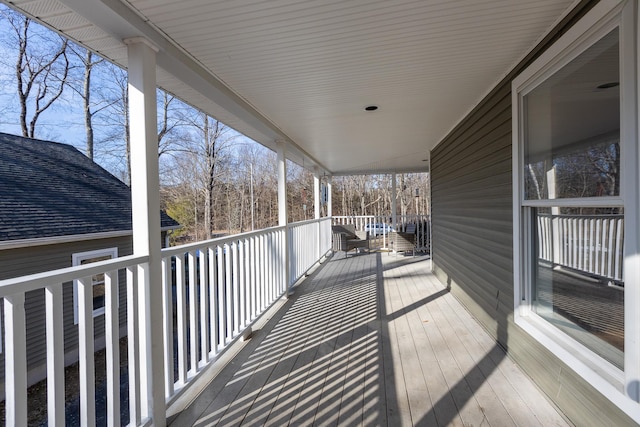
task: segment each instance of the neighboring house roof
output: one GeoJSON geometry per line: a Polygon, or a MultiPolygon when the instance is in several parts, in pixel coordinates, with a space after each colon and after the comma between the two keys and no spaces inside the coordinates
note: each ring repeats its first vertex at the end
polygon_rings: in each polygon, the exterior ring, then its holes
{"type": "MultiPolygon", "coordinates": [[[[32,139],[0,133],[0,242],[29,239],[47,238],[60,236],[132,231],[131,206],[131,196],[129,187],[70,145],[32,139]]],[[[179,224],[165,213],[161,211],[161,228],[166,229],[178,228],[179,224]]]]}

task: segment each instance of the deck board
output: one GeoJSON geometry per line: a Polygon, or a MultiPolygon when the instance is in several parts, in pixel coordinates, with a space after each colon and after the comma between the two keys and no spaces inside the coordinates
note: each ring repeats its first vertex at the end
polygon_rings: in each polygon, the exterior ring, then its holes
{"type": "Polygon", "coordinates": [[[429,426],[529,426],[566,425],[565,421],[526,376],[449,292],[429,273],[429,262],[425,256],[398,257],[375,252],[347,257],[340,253],[329,260],[296,289],[296,294],[239,353],[189,406],[170,421],[173,426],[257,425],[388,426],[424,425],[429,426]]]}

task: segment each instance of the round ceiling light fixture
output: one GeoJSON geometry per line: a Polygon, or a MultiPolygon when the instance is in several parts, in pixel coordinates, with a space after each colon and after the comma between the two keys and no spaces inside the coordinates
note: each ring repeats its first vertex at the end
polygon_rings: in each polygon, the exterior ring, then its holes
{"type": "Polygon", "coordinates": [[[378,106],[374,105],[370,105],[365,107],[365,111],[376,111],[378,108],[378,106]]]}
{"type": "Polygon", "coordinates": [[[596,87],[599,89],[607,89],[620,86],[619,85],[619,82],[607,82],[609,83],[604,83],[596,87]]]}

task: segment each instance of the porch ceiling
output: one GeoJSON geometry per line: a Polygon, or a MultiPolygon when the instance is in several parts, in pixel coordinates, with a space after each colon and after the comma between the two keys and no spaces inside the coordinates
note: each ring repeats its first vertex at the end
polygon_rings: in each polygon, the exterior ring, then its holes
{"type": "Polygon", "coordinates": [[[158,45],[158,85],[272,149],[276,140],[288,141],[291,160],[335,174],[395,171],[426,171],[429,150],[438,143],[518,60],[575,4],[575,0],[537,0],[525,2],[512,0],[332,0],[315,2],[298,0],[181,0],[13,0],[8,3],[126,68],[126,49],[122,39],[143,35],[158,45]],[[363,111],[368,104],[380,107],[376,112],[363,111]]]}

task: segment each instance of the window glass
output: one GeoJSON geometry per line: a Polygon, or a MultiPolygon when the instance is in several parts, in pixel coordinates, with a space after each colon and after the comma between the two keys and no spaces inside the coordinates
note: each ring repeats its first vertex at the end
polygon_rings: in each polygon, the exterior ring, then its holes
{"type": "Polygon", "coordinates": [[[554,74],[522,98],[525,118],[524,168],[524,195],[526,200],[532,200],[614,196],[620,196],[620,127],[619,52],[618,29],[607,35],[554,74]]]}
{"type": "Polygon", "coordinates": [[[536,313],[567,334],[619,368],[623,368],[624,330],[623,233],[623,213],[621,208],[552,208],[534,208],[534,236],[535,246],[532,273],[532,306],[536,313]]]}
{"type": "Polygon", "coordinates": [[[531,230],[529,279],[531,308],[540,317],[615,366],[622,369],[624,360],[624,286],[623,263],[624,212],[621,206],[590,207],[588,199],[596,200],[604,196],[620,196],[620,105],[619,34],[616,28],[551,75],[522,98],[524,111],[523,176],[525,206],[528,200],[547,201],[541,206],[528,206],[531,230]],[[586,199],[584,205],[566,201],[575,198],[586,199]]]}

